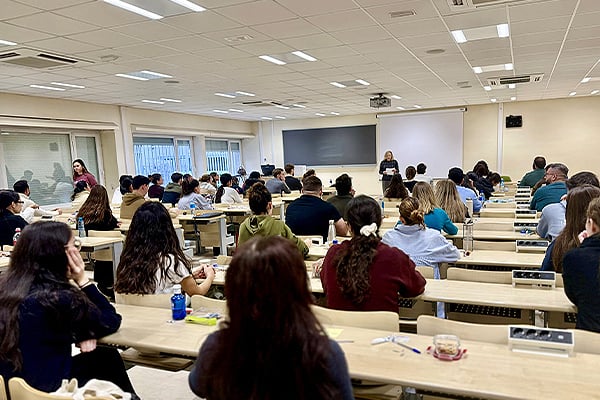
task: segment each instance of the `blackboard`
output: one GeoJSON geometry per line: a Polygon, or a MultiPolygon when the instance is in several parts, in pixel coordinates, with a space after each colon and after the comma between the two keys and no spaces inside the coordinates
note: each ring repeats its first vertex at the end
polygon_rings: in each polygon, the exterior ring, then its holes
{"type": "Polygon", "coordinates": [[[309,165],[309,166],[354,165],[377,164],[376,145],[376,125],[365,125],[363,126],[356,126],[294,130],[286,130],[282,131],[284,154],[285,163],[309,165]]]}

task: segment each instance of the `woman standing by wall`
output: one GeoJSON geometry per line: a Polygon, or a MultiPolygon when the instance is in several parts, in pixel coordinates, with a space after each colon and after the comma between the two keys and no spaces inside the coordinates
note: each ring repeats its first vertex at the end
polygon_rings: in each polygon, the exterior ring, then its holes
{"type": "Polygon", "coordinates": [[[95,177],[89,172],[82,159],[79,159],[74,160],[72,165],[73,169],[73,182],[76,183],[79,181],[86,181],[89,186],[92,187],[96,185],[97,181],[95,177]]]}
{"type": "Polygon", "coordinates": [[[398,174],[399,170],[398,162],[394,159],[393,154],[391,150],[387,150],[384,155],[384,159],[380,162],[379,169],[379,174],[382,175],[382,190],[385,194],[385,191],[390,184],[393,175],[398,174]]]}

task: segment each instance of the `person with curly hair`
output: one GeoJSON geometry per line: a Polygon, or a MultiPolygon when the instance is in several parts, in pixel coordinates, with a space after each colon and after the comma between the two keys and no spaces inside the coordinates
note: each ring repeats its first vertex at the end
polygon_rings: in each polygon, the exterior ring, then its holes
{"type": "Polygon", "coordinates": [[[398,296],[407,297],[415,297],[424,291],[426,281],[420,273],[415,270],[415,265],[408,255],[396,248],[391,247],[381,241],[378,232],[382,219],[381,206],[372,198],[361,194],[349,202],[347,213],[348,221],[352,234],[352,239],[331,247],[325,257],[320,275],[327,301],[327,307],[342,310],[371,311],[389,311],[398,313],[398,296]]]}

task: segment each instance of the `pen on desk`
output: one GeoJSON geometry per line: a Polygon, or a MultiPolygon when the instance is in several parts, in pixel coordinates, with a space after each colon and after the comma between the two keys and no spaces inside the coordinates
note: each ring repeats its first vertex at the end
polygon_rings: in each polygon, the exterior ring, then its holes
{"type": "Polygon", "coordinates": [[[394,342],[399,345],[405,348],[414,352],[414,353],[421,354],[421,351],[416,348],[414,348],[410,346],[403,343],[398,342],[394,342]]]}

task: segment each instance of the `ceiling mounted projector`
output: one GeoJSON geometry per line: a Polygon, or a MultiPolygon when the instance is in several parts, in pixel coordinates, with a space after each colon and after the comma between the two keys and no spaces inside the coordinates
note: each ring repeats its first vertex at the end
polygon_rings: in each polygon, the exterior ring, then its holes
{"type": "Polygon", "coordinates": [[[386,107],[390,107],[391,105],[391,99],[387,97],[386,98],[383,94],[379,94],[377,95],[379,96],[370,98],[370,107],[375,108],[386,107]]]}

